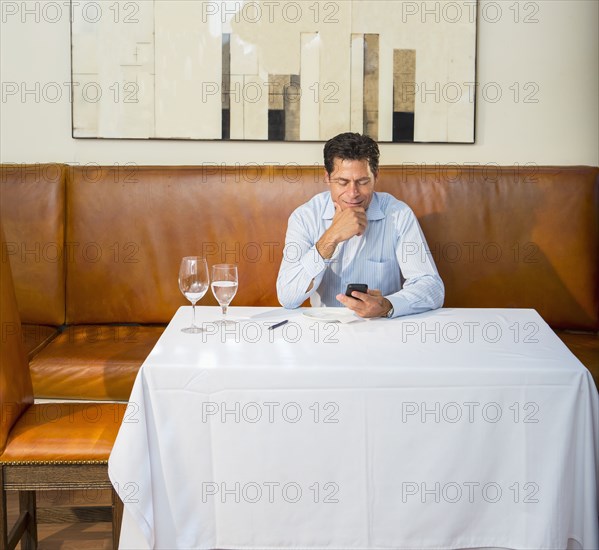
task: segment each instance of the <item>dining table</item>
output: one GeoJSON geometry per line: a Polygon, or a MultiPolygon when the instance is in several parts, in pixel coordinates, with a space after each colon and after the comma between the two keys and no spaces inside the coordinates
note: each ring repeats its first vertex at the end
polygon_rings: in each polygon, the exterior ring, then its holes
{"type": "Polygon", "coordinates": [[[120,548],[275,550],[353,549],[358,550],[496,548],[539,550],[599,548],[598,503],[599,457],[599,398],[592,376],[534,309],[447,308],[396,318],[361,319],[345,308],[230,307],[223,325],[220,307],[196,306],[198,334],[181,332],[192,320],[191,306],[179,308],[138,373],[108,465],[110,478],[124,505],[120,548]]]}

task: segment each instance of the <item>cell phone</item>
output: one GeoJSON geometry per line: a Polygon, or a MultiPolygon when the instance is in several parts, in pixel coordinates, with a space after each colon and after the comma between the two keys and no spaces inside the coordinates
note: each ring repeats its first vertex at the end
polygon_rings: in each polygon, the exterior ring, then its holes
{"type": "Polygon", "coordinates": [[[364,293],[367,293],[368,288],[368,284],[355,283],[351,283],[347,285],[347,289],[346,290],[345,295],[349,297],[352,297],[351,293],[353,292],[351,291],[356,291],[364,293]]]}

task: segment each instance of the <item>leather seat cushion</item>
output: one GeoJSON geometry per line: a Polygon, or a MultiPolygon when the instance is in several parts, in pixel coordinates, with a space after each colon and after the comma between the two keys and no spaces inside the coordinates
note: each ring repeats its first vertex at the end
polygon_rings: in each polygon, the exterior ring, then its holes
{"type": "Polygon", "coordinates": [[[555,332],[571,351],[587,368],[591,373],[599,389],[599,334],[595,333],[585,333],[556,330],[555,332]]]}
{"type": "Polygon", "coordinates": [[[5,451],[0,458],[0,462],[25,462],[70,461],[74,462],[87,461],[107,461],[126,410],[126,405],[119,403],[46,403],[31,405],[15,424],[10,432],[5,451]]]}
{"type": "Polygon", "coordinates": [[[101,400],[128,400],[137,372],[165,329],[161,326],[87,325],[69,327],[58,336],[30,361],[30,366],[35,398],[43,398],[101,400]]]}
{"type": "Polygon", "coordinates": [[[29,361],[54,338],[59,334],[58,328],[42,325],[22,324],[22,332],[25,349],[28,356],[29,361]]]}

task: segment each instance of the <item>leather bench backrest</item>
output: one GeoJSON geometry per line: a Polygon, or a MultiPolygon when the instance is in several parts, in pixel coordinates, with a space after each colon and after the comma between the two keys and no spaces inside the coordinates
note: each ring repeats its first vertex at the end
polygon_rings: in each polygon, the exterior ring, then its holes
{"type": "Polygon", "coordinates": [[[0,164],[0,211],[6,237],[6,253],[10,260],[19,312],[23,323],[53,325],[57,326],[63,324],[65,319],[65,264],[67,257],[64,243],[65,231],[65,183],[69,167],[58,164],[0,164]]]}
{"type": "MultiPolygon", "coordinates": [[[[275,283],[282,255],[287,219],[292,210],[322,189],[321,170],[314,168],[299,170],[296,166],[288,169],[263,168],[139,167],[133,168],[107,167],[92,173],[88,170],[76,168],[67,188],[67,239],[81,244],[68,266],[67,287],[67,319],[69,323],[124,322],[167,323],[180,305],[190,305],[178,290],[178,271],[181,258],[188,255],[204,255],[210,266],[217,263],[235,263],[239,265],[239,290],[232,305],[278,306],[275,283]]],[[[218,305],[210,290],[200,303],[204,305],[218,305]]]]}
{"type": "Polygon", "coordinates": [[[446,288],[445,307],[500,307],[535,308],[552,327],[593,330],[599,330],[599,169],[587,167],[546,167],[530,166],[508,167],[487,166],[481,167],[424,166],[389,167],[382,172],[378,188],[393,194],[410,205],[418,217],[446,288]]]}
{"type": "MultiPolygon", "coordinates": [[[[178,290],[177,277],[181,256],[206,255],[209,265],[222,262],[239,263],[240,287],[232,305],[278,306],[275,283],[282,254],[288,216],[299,205],[326,188],[321,167],[125,167],[74,168],[67,187],[67,241],[75,244],[67,265],[67,323],[131,322],[166,323],[179,305],[188,304],[178,290]]],[[[389,192],[410,205],[420,221],[446,287],[445,307],[533,307],[554,327],[599,330],[598,168],[410,166],[381,168],[377,190],[389,192]]],[[[217,305],[210,291],[200,304],[217,305]]],[[[407,249],[405,253],[427,253],[407,249]]]]}

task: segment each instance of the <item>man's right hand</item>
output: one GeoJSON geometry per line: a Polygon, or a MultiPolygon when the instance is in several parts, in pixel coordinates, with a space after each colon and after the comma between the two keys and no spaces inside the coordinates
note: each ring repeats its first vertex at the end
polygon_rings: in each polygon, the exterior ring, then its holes
{"type": "Polygon", "coordinates": [[[331,225],[317,242],[316,247],[320,255],[325,259],[331,258],[338,244],[355,236],[363,235],[367,226],[367,219],[365,209],[360,207],[341,209],[337,203],[334,203],[335,207],[335,213],[331,225]]]}

